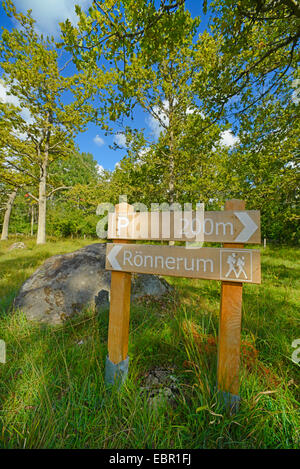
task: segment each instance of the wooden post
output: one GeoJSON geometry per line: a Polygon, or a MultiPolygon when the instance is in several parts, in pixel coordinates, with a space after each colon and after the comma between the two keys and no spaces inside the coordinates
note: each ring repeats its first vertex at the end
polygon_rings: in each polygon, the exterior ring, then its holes
{"type": "MultiPolygon", "coordinates": [[[[239,371],[240,361],[241,329],[242,307],[242,283],[226,281],[222,281],[221,288],[221,298],[219,328],[218,358],[217,371],[217,382],[218,390],[221,391],[226,405],[232,413],[237,412],[239,401],[239,371]]],[[[225,202],[225,210],[245,210],[245,201],[234,199],[225,202]]],[[[245,244],[235,243],[224,243],[224,248],[234,248],[236,249],[243,248],[245,244]]]]}
{"type": "MultiPolygon", "coordinates": [[[[124,272],[112,271],[111,276],[110,301],[108,340],[108,355],[106,363],[106,369],[105,380],[107,384],[114,384],[117,380],[122,384],[126,378],[128,369],[128,351],[129,329],[130,306],[131,284],[131,273],[124,272]]],[[[126,215],[133,212],[133,207],[126,203],[121,203],[115,206],[116,213],[126,215]]],[[[130,242],[129,240],[113,240],[114,243],[120,243],[125,244],[130,242]]]]}
{"type": "Polygon", "coordinates": [[[5,364],[6,362],[6,345],[5,341],[0,339],[0,363],[1,363],[5,364]]]}

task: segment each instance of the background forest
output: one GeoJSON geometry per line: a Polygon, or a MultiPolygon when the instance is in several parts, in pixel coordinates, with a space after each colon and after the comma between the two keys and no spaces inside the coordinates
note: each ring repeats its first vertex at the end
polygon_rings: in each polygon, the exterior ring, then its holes
{"type": "Polygon", "coordinates": [[[127,195],[129,203],[143,203],[150,209],[151,203],[205,203],[206,209],[220,209],[228,198],[246,199],[248,209],[261,209],[263,237],[282,243],[297,243],[299,239],[299,75],[299,7],[292,1],[240,2],[223,1],[203,2],[202,13],[206,26],[201,28],[202,16],[192,16],[184,1],[127,1],[94,1],[88,11],[77,7],[77,24],[68,20],[61,24],[61,38],[47,37],[40,33],[31,14],[18,13],[11,0],[4,2],[3,7],[16,26],[11,30],[3,29],[0,44],[1,91],[0,108],[0,222],[3,240],[7,239],[8,233],[37,236],[37,244],[44,244],[47,235],[58,237],[96,237],[97,206],[102,203],[117,203],[120,194],[127,195]],[[81,152],[76,140],[77,134],[85,132],[91,122],[96,124],[101,131],[114,136],[112,148],[122,150],[123,156],[113,170],[105,170],[101,160],[95,158],[91,152],[81,152]],[[147,131],[139,112],[143,112],[152,121],[154,132],[147,131]]]}

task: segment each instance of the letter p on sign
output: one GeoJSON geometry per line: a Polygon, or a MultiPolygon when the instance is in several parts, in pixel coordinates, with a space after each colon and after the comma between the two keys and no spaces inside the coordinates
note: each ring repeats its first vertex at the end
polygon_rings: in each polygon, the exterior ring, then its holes
{"type": "Polygon", "coordinates": [[[122,229],[127,227],[129,223],[127,216],[118,216],[117,229],[118,233],[119,231],[119,234],[122,229]]]}

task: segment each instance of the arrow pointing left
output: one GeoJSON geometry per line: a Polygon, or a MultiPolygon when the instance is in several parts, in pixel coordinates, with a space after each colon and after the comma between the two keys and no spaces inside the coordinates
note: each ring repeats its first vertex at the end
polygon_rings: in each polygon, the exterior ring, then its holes
{"type": "Polygon", "coordinates": [[[115,270],[119,270],[121,271],[122,269],[116,258],[116,257],[119,253],[121,250],[123,246],[114,246],[111,250],[107,257],[107,258],[111,265],[114,271],[115,270]]]}

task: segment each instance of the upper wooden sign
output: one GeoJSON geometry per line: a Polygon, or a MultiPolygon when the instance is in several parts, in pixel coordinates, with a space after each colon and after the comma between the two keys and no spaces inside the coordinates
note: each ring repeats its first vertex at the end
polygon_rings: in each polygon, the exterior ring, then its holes
{"type": "Polygon", "coordinates": [[[257,283],[261,283],[260,256],[260,251],[249,249],[205,248],[187,249],[183,247],[151,245],[121,244],[113,244],[107,244],[106,259],[106,269],[116,271],[143,273],[172,276],[209,279],[238,282],[257,283]]]}
{"type": "Polygon", "coordinates": [[[108,239],[156,240],[193,241],[245,243],[251,243],[260,244],[261,240],[260,227],[260,212],[255,210],[247,211],[234,210],[234,211],[227,210],[225,211],[175,211],[123,213],[110,213],[108,219],[108,239]]]}

